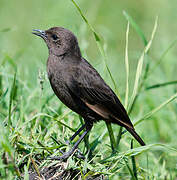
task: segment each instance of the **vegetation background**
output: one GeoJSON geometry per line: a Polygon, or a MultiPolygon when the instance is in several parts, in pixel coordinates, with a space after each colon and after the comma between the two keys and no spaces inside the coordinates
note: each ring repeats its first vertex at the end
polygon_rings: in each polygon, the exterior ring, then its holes
{"type": "MultiPolygon", "coordinates": [[[[177,103],[176,99],[177,67],[177,48],[176,44],[177,32],[176,14],[177,4],[175,0],[138,1],[134,0],[117,1],[117,0],[76,1],[89,23],[100,36],[100,40],[96,42],[92,31],[84,20],[72,0],[32,0],[28,1],[16,0],[11,1],[1,0],[0,5],[0,158],[0,179],[14,179],[22,173],[28,179],[28,169],[30,169],[32,158],[37,160],[36,155],[42,154],[43,158],[53,153],[59,154],[56,149],[63,146],[65,142],[81,124],[79,117],[62,104],[53,94],[46,76],[46,62],[48,55],[48,51],[44,42],[31,34],[32,29],[47,29],[54,26],[61,26],[69,29],[75,33],[78,38],[82,54],[101,74],[109,85],[116,91],[124,105],[126,90],[125,47],[128,47],[129,67],[129,103],[134,87],[134,82],[138,79],[136,72],[141,72],[137,67],[144,49],[151,37],[156,18],[158,15],[157,28],[149,51],[145,53],[144,62],[137,93],[138,97],[133,105],[130,117],[134,123],[141,119],[141,123],[136,126],[136,130],[147,143],[147,147],[141,147],[134,141],[135,149],[130,150],[131,135],[127,133],[122,136],[116,155],[111,155],[111,146],[108,132],[104,122],[96,123],[90,134],[90,146],[93,150],[93,161],[81,161],[69,159],[68,168],[78,169],[83,179],[91,172],[103,173],[108,179],[177,179],[177,143],[176,139],[177,129],[177,103]],[[130,23],[129,43],[126,43],[127,19],[130,23]],[[105,67],[105,59],[114,81],[110,77],[109,71],[105,67]],[[104,49],[106,56],[100,54],[99,47],[104,49]],[[61,142],[60,147],[55,143],[54,138],[61,142]],[[133,164],[132,156],[137,160],[133,164]],[[143,78],[145,73],[147,77],[143,78]]],[[[113,131],[116,139],[119,132],[120,127],[113,125],[113,131]]],[[[83,142],[79,147],[84,153],[85,147],[83,142]]],[[[43,166],[47,161],[38,167],[43,166]]]]}

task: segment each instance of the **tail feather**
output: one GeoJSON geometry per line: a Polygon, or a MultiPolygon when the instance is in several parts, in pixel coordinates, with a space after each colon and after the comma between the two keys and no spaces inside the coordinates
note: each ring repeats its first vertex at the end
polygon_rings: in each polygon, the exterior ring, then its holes
{"type": "Polygon", "coordinates": [[[139,143],[140,145],[145,146],[146,145],[139,135],[136,133],[135,129],[131,128],[126,128],[131,134],[139,143]]]}

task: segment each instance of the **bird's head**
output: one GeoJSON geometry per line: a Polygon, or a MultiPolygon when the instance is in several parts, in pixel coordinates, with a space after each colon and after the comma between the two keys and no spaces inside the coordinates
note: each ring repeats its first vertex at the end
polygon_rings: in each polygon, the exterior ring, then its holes
{"type": "Polygon", "coordinates": [[[53,27],[49,29],[44,31],[43,30],[35,29],[34,29],[32,33],[42,38],[46,43],[48,47],[49,51],[49,53],[56,56],[60,56],[64,54],[70,54],[72,55],[81,56],[80,51],[77,40],[76,36],[70,31],[62,27],[53,27]]]}

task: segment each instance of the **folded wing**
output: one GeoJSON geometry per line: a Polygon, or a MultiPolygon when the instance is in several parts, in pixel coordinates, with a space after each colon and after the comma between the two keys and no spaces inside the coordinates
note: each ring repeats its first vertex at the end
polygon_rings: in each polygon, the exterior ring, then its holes
{"type": "Polygon", "coordinates": [[[69,84],[68,85],[68,86],[72,92],[74,94],[78,97],[91,109],[98,114],[104,118],[102,119],[109,119],[114,123],[121,125],[128,128],[133,128],[133,126],[128,116],[126,111],[121,103],[115,94],[111,89],[104,81],[94,68],[93,69],[88,63],[88,66],[79,66],[75,75],[71,77],[72,79],[68,82],[73,82],[69,84]]]}

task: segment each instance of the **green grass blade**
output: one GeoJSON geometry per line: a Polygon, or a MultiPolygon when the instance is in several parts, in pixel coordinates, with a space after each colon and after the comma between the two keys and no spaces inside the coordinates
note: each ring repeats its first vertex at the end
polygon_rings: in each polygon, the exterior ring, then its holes
{"type": "MultiPolygon", "coordinates": [[[[128,105],[129,88],[129,67],[128,52],[128,45],[129,29],[129,23],[128,21],[126,35],[126,39],[125,54],[125,62],[126,78],[126,84],[125,99],[125,109],[127,109],[128,105]]],[[[122,133],[123,128],[121,127],[120,127],[116,142],[116,146],[118,149],[120,141],[122,133]]]]}
{"type": "Polygon", "coordinates": [[[74,5],[77,9],[81,16],[92,32],[96,41],[96,43],[101,54],[103,58],[106,69],[110,77],[115,89],[116,93],[118,93],[117,85],[116,84],[114,79],[108,66],[106,60],[107,62],[107,57],[104,49],[101,43],[101,39],[98,33],[94,30],[93,26],[89,23],[87,19],[84,15],[80,8],[74,0],[71,0],[74,5]]]}
{"type": "Polygon", "coordinates": [[[138,155],[138,154],[146,151],[150,149],[156,148],[158,149],[165,148],[167,150],[172,151],[174,152],[174,156],[177,156],[177,149],[165,144],[157,143],[153,143],[155,144],[151,144],[149,145],[143,146],[136,148],[133,149],[126,152],[127,157],[129,155],[133,156],[131,155],[138,155]]]}
{"type": "MultiPolygon", "coordinates": [[[[157,149],[158,150],[164,150],[165,148],[165,152],[170,151],[172,151],[174,156],[177,156],[177,149],[172,147],[165,144],[157,143],[153,144],[151,144],[144,146],[139,147],[132,149],[131,149],[125,152],[121,153],[120,152],[118,156],[115,157],[118,158],[127,156],[128,157],[132,156],[136,156],[148,151],[149,152],[151,150],[157,149]]],[[[111,159],[112,158],[108,159],[111,160],[111,159]]]]}
{"type": "Polygon", "coordinates": [[[128,163],[124,158],[124,161],[131,176],[131,179],[133,180],[137,180],[134,175],[132,170],[128,164],[128,163]]]}
{"type": "Polygon", "coordinates": [[[9,106],[8,121],[8,125],[11,126],[12,125],[11,116],[12,107],[12,103],[14,99],[14,97],[16,93],[16,73],[15,71],[13,82],[10,93],[9,106]]]}
{"type": "Polygon", "coordinates": [[[147,180],[149,180],[149,172],[148,174],[149,170],[149,160],[148,153],[146,158],[147,164],[147,169],[146,167],[147,171],[147,180]]]}
{"type": "MultiPolygon", "coordinates": [[[[2,78],[2,75],[0,73],[0,99],[3,93],[2,78]]],[[[0,100],[1,102],[1,98],[0,100]]]]}
{"type": "Polygon", "coordinates": [[[116,146],[118,149],[119,145],[122,135],[123,127],[121,126],[119,130],[118,136],[117,137],[116,146]]]}
{"type": "MultiPolygon", "coordinates": [[[[155,144],[150,144],[145,146],[141,146],[136,148],[130,149],[126,151],[122,152],[118,152],[120,153],[114,155],[107,158],[106,159],[106,161],[111,161],[114,160],[126,157],[137,156],[143,153],[148,151],[149,153],[152,150],[162,150],[166,152],[168,151],[172,151],[173,155],[173,156],[177,156],[177,149],[168,145],[160,143],[153,143],[155,144]]],[[[101,161],[105,161],[105,159],[103,160],[101,161]]]]}
{"type": "Polygon", "coordinates": [[[2,28],[4,29],[0,29],[0,32],[4,32],[2,33],[7,32],[11,30],[11,28],[2,28]]]}
{"type": "Polygon", "coordinates": [[[8,90],[7,88],[3,94],[1,94],[0,99],[0,104],[3,100],[4,101],[5,98],[8,92],[8,90]]]}
{"type": "Polygon", "coordinates": [[[27,166],[25,164],[24,169],[24,180],[29,180],[29,174],[27,166]]]}
{"type": "Polygon", "coordinates": [[[47,117],[54,120],[60,124],[74,132],[75,132],[77,131],[66,124],[60,121],[63,120],[65,117],[66,116],[72,112],[70,111],[65,114],[60,118],[56,118],[47,114],[43,113],[40,113],[36,114],[30,119],[23,124],[27,124],[31,121],[37,118],[42,116],[47,117]]]}
{"type": "Polygon", "coordinates": [[[177,84],[177,80],[175,81],[171,81],[164,83],[156,84],[148,87],[147,86],[145,90],[148,90],[157,88],[164,87],[169,85],[173,85],[177,84]]]}
{"type": "Polygon", "coordinates": [[[160,110],[165,106],[171,102],[175,99],[177,98],[177,93],[172,96],[167,100],[160,105],[150,112],[146,114],[141,118],[134,123],[134,127],[135,126],[146,119],[150,118],[150,117],[160,110]]]}
{"type": "Polygon", "coordinates": [[[103,48],[103,47],[99,41],[95,41],[97,42],[97,45],[101,54],[103,58],[106,69],[109,75],[114,86],[114,88],[117,95],[118,93],[118,89],[114,79],[110,70],[107,64],[107,56],[103,48]]]}
{"type": "Polygon", "coordinates": [[[137,33],[141,38],[145,46],[149,43],[148,42],[144,34],[141,29],[130,15],[125,11],[123,11],[123,15],[125,16],[128,21],[136,31],[137,33]]]}
{"type": "Polygon", "coordinates": [[[4,54],[5,57],[4,58],[1,64],[3,65],[6,61],[14,68],[15,72],[17,71],[17,66],[13,59],[7,54],[4,54]]]}
{"type": "Polygon", "coordinates": [[[96,41],[100,41],[100,37],[99,36],[91,25],[91,23],[90,25],[87,19],[84,15],[80,8],[74,0],[71,0],[74,5],[77,9],[81,16],[85,22],[89,27],[93,33],[94,36],[96,41]]]}
{"type": "MultiPolygon", "coordinates": [[[[77,131],[66,124],[62,122],[61,121],[61,117],[60,119],[54,118],[52,118],[60,124],[74,132],[75,132],[77,131]]],[[[63,119],[63,118],[62,117],[62,119],[63,119]]]]}
{"type": "Polygon", "coordinates": [[[135,81],[132,95],[130,101],[128,109],[129,112],[131,110],[132,106],[134,103],[136,97],[138,93],[139,84],[140,78],[142,74],[143,65],[144,59],[145,54],[147,53],[151,46],[152,42],[154,38],[155,33],[157,28],[157,24],[158,18],[156,18],[153,30],[151,36],[150,40],[144,49],[142,54],[141,54],[140,58],[138,62],[136,73],[135,81]]]}
{"type": "Polygon", "coordinates": [[[129,89],[129,67],[128,52],[128,43],[129,29],[129,21],[127,25],[126,37],[126,41],[125,56],[125,62],[126,76],[126,85],[125,100],[125,107],[127,110],[128,105],[128,101],[129,89]]]}
{"type": "Polygon", "coordinates": [[[116,142],[114,136],[114,134],[112,128],[111,123],[106,122],[106,124],[109,134],[111,144],[112,152],[113,154],[115,152],[116,146],[116,142]]]}
{"type": "MultiPolygon", "coordinates": [[[[137,176],[137,170],[136,165],[135,156],[131,156],[131,158],[133,169],[133,173],[136,180],[138,179],[137,176]]],[[[133,138],[131,141],[131,149],[133,149],[133,138]]]]}
{"type": "MultiPolygon", "coordinates": [[[[17,167],[15,162],[14,151],[15,151],[11,144],[10,139],[9,141],[9,137],[10,131],[9,133],[9,128],[2,128],[4,127],[2,123],[0,122],[1,131],[0,132],[0,149],[4,151],[1,152],[6,153],[8,153],[8,158],[10,163],[11,161],[12,166],[14,169],[14,171],[18,177],[21,177],[18,167],[17,167]]],[[[1,157],[3,158],[3,156],[1,153],[1,157]]],[[[12,169],[11,170],[12,172],[12,169]]]]}
{"type": "Polygon", "coordinates": [[[156,63],[152,69],[149,73],[150,75],[153,74],[154,70],[158,67],[163,60],[165,56],[166,56],[170,49],[172,49],[176,43],[177,41],[177,37],[167,48],[162,54],[159,59],[158,59],[156,63]]]}

